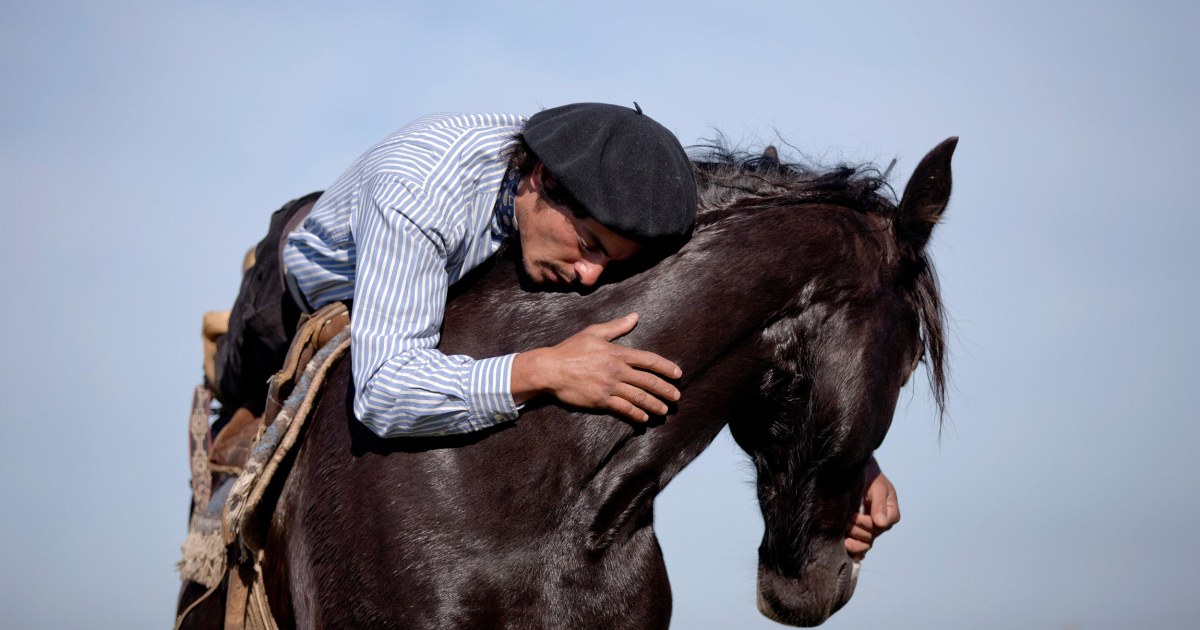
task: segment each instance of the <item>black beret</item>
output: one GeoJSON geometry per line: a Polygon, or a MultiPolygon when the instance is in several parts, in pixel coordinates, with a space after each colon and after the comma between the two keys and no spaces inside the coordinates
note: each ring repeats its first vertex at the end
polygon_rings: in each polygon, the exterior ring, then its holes
{"type": "Polygon", "coordinates": [[[529,119],[524,130],[525,140],[534,154],[590,216],[609,229],[636,241],[685,238],[690,235],[695,219],[698,197],[693,167],[678,139],[667,129],[637,109],[598,103],[578,103],[540,111],[529,119]]]}

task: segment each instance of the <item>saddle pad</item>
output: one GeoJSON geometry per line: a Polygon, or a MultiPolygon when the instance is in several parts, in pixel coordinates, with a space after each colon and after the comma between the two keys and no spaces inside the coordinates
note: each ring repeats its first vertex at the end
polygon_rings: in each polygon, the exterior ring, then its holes
{"type": "Polygon", "coordinates": [[[271,380],[271,395],[274,399],[265,416],[266,427],[257,417],[229,425],[214,441],[209,438],[207,421],[212,395],[204,386],[198,387],[194,400],[189,434],[193,489],[193,511],[178,568],[182,578],[211,588],[222,581],[227,573],[230,545],[240,540],[242,544],[233,549],[243,559],[262,546],[262,539],[274,505],[274,497],[265,502],[264,496],[281,463],[297,440],[330,365],[349,348],[349,316],[344,304],[334,303],[318,311],[302,323],[283,367],[271,380]]]}
{"type": "Polygon", "coordinates": [[[317,394],[330,367],[350,346],[350,332],[346,327],[314,355],[272,423],[263,430],[253,449],[241,475],[237,479],[228,497],[224,522],[224,534],[227,545],[239,541],[245,557],[253,558],[258,550],[263,548],[267,524],[273,511],[275,497],[267,497],[266,492],[283,461],[295,445],[313,406],[317,394]]]}

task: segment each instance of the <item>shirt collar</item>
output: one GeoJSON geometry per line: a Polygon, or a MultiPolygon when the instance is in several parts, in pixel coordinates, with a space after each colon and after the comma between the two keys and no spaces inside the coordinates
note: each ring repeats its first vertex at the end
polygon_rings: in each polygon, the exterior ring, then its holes
{"type": "Polygon", "coordinates": [[[517,220],[515,214],[515,197],[521,178],[520,171],[514,167],[510,167],[502,180],[494,209],[492,227],[493,234],[500,239],[512,237],[518,233],[517,220]]]}

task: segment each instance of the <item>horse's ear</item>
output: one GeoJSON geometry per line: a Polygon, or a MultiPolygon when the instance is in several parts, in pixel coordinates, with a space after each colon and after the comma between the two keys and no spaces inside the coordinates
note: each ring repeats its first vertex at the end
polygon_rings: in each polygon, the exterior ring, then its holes
{"type": "Polygon", "coordinates": [[[778,149],[773,145],[768,145],[762,155],[762,160],[773,166],[778,166],[781,164],[779,156],[778,149]]]}
{"type": "Polygon", "coordinates": [[[951,159],[958,141],[958,137],[950,137],[942,142],[928,153],[917,166],[905,189],[899,208],[897,220],[897,229],[901,238],[912,246],[914,251],[920,251],[926,244],[934,227],[939,220],[948,203],[952,186],[951,159]]]}

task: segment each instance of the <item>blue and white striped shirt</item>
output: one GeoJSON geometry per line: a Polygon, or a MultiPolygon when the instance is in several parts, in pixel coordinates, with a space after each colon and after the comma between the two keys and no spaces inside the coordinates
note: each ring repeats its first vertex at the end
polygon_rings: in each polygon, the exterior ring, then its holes
{"type": "Polygon", "coordinates": [[[437,350],[449,286],[497,251],[509,233],[495,212],[499,190],[508,166],[502,154],[526,120],[512,115],[446,115],[419,118],[370,149],[328,188],[303,224],[290,234],[284,253],[285,268],[314,309],[336,300],[353,299],[351,330],[353,354],[354,410],[359,420],[382,437],[467,433],[518,417],[511,391],[512,355],[478,360],[459,355],[446,356],[437,350]]]}

